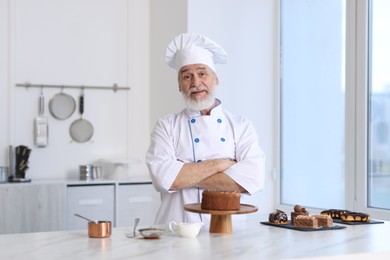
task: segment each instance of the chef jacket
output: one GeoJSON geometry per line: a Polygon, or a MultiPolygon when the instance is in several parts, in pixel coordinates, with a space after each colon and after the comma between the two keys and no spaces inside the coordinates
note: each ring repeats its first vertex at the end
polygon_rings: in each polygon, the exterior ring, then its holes
{"type": "Polygon", "coordinates": [[[191,203],[200,203],[202,190],[197,188],[188,188],[180,190],[169,190],[182,167],[185,163],[198,162],[211,159],[230,159],[238,162],[223,172],[230,177],[250,194],[262,189],[264,185],[265,165],[263,152],[259,146],[256,132],[251,122],[243,116],[234,115],[223,109],[221,103],[211,111],[210,115],[201,115],[199,111],[190,110],[186,108],[179,113],[170,114],[157,121],[152,135],[151,144],[146,155],[146,161],[155,189],[161,193],[161,205],[156,216],[155,224],[166,224],[173,220],[177,222],[195,222],[202,221],[208,224],[210,216],[206,214],[201,214],[185,211],[183,205],[191,203]]]}

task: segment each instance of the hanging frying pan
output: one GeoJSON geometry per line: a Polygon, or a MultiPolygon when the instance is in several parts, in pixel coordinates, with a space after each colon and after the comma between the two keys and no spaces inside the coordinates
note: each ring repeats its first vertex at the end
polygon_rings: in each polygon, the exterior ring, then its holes
{"type": "Polygon", "coordinates": [[[70,129],[69,128],[71,138],[76,142],[81,143],[87,142],[91,139],[93,135],[94,129],[91,123],[87,120],[83,119],[82,114],[83,116],[84,108],[84,97],[83,93],[82,93],[79,98],[79,108],[80,118],[76,120],[71,124],[70,129]]]}
{"type": "Polygon", "coordinates": [[[63,90],[61,92],[57,94],[50,100],[49,105],[49,110],[52,116],[57,119],[62,120],[64,120],[70,117],[74,112],[76,108],[76,103],[74,99],[71,95],[64,93],[63,90]]]}

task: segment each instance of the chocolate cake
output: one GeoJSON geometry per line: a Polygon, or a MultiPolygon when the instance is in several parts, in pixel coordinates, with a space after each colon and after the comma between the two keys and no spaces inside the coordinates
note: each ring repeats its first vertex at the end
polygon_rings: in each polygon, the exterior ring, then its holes
{"type": "Polygon", "coordinates": [[[201,208],[203,209],[212,210],[239,210],[240,208],[240,192],[232,191],[217,191],[205,190],[202,194],[201,208]]]}
{"type": "Polygon", "coordinates": [[[317,218],[316,218],[313,216],[298,215],[297,217],[296,215],[294,222],[294,226],[299,227],[313,228],[317,228],[319,227],[317,218]]]}

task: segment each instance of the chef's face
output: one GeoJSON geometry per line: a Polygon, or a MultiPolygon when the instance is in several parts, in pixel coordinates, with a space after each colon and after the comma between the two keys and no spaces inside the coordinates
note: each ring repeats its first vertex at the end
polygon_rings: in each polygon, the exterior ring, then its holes
{"type": "Polygon", "coordinates": [[[194,110],[202,110],[207,109],[214,105],[215,99],[215,88],[218,84],[218,79],[214,71],[211,70],[208,66],[201,64],[190,64],[182,67],[179,72],[179,90],[181,91],[186,102],[187,107],[194,110]]]}

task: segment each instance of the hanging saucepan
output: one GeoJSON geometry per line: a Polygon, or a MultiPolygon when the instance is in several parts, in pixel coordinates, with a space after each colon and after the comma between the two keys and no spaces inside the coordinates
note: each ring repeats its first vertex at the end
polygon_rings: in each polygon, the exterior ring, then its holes
{"type": "Polygon", "coordinates": [[[93,135],[94,129],[92,125],[89,121],[82,118],[82,117],[84,110],[84,96],[82,92],[79,98],[79,108],[80,118],[76,120],[71,124],[70,129],[70,135],[71,137],[75,142],[82,143],[89,141],[92,137],[93,135]]]}
{"type": "Polygon", "coordinates": [[[52,116],[57,119],[62,120],[64,120],[70,117],[74,112],[76,107],[76,103],[74,99],[71,95],[64,93],[62,88],[62,91],[54,96],[50,101],[49,104],[49,110],[52,116]]]}

